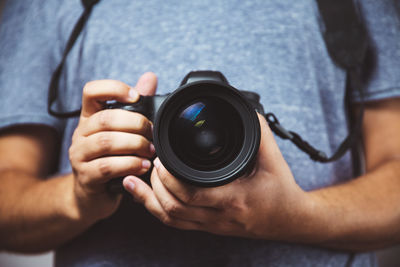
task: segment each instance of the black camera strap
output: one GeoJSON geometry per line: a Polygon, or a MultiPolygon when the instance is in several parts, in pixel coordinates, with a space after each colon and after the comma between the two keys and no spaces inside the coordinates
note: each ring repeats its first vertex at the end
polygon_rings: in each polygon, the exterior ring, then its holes
{"type": "MultiPolygon", "coordinates": [[[[367,34],[363,24],[358,6],[353,0],[317,0],[318,7],[321,18],[320,23],[321,30],[328,51],[335,64],[346,71],[347,76],[345,104],[347,109],[347,116],[349,119],[349,134],[342,142],[339,147],[333,155],[329,157],[323,152],[316,149],[300,137],[297,133],[287,130],[281,126],[274,114],[268,112],[265,116],[272,130],[281,138],[290,140],[301,150],[308,154],[312,160],[325,163],[335,161],[344,155],[348,149],[356,147],[358,137],[360,134],[364,110],[362,74],[362,70],[368,46],[367,34]],[[353,91],[357,91],[361,99],[359,114],[354,123],[351,122],[351,112],[350,107],[351,95],[353,91]]],[[[353,159],[355,153],[353,150],[353,159]]]]}
{"type": "Polygon", "coordinates": [[[75,117],[80,115],[81,109],[72,111],[57,111],[52,109],[53,104],[57,98],[58,94],[58,89],[60,77],[67,57],[70,51],[74,45],[81,32],[87,21],[95,4],[96,4],[101,0],[81,0],[84,7],[84,11],[75,25],[66,45],[66,47],[63,53],[62,58],[60,62],[57,67],[53,73],[50,83],[49,87],[48,104],[48,113],[54,116],[61,118],[66,118],[75,117]]]}
{"type": "MultiPolygon", "coordinates": [[[[268,112],[265,116],[272,130],[281,138],[290,140],[301,150],[308,154],[312,160],[323,162],[330,162],[339,159],[350,148],[354,147],[361,128],[363,113],[363,96],[361,72],[368,45],[366,32],[361,19],[358,7],[353,0],[316,0],[321,18],[320,25],[326,46],[333,61],[340,67],[346,70],[347,77],[346,99],[348,102],[352,91],[357,90],[361,99],[359,115],[355,123],[350,123],[349,130],[349,134],[340,145],[335,153],[329,157],[323,152],[316,149],[301,138],[299,134],[288,130],[281,126],[274,114],[268,112]]],[[[93,8],[100,0],[82,0],[84,11],[75,25],[66,45],[61,61],[54,72],[49,86],[48,105],[48,110],[49,114],[61,118],[67,118],[79,116],[81,110],[65,111],[55,111],[52,107],[58,95],[58,86],[61,73],[67,57],[69,53],[80,34],[90,15],[93,8]]],[[[348,117],[351,118],[350,114],[348,110],[348,117]]],[[[346,107],[350,106],[346,102],[346,107]]]]}

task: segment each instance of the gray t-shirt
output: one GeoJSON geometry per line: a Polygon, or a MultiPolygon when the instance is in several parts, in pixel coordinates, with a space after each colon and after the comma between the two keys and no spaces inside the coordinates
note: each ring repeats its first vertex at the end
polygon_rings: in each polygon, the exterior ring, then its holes
{"type": "MultiPolygon", "coordinates": [[[[345,73],[333,64],[328,54],[318,26],[318,15],[315,0],[256,0],[242,1],[238,0],[144,1],[114,0],[100,2],[94,9],[86,27],[69,55],[60,83],[58,107],[70,110],[80,108],[82,88],[87,81],[99,79],[117,79],[133,85],[143,72],[154,71],[159,77],[159,93],[166,93],[175,89],[185,74],[191,70],[208,69],[221,71],[235,88],[259,92],[266,111],[274,112],[288,129],[295,130],[306,140],[329,155],[333,153],[347,133],[346,120],[344,109],[345,73]]],[[[97,223],[83,234],[56,250],[56,266],[345,266],[351,257],[349,253],[309,246],[268,241],[218,236],[201,232],[177,230],[163,225],[140,206],[126,199],[114,216],[97,223]]],[[[59,62],[68,37],[83,9],[79,0],[38,0],[34,1],[10,0],[4,11],[0,28],[0,127],[31,123],[47,125],[57,129],[62,139],[58,173],[71,172],[68,154],[72,134],[77,124],[77,119],[59,120],[47,114],[47,91],[51,75],[59,62]]],[[[400,96],[400,29],[398,0],[363,0],[361,10],[370,34],[376,68],[372,69],[366,95],[368,101],[400,96]]],[[[337,162],[326,164],[316,163],[290,143],[277,138],[277,142],[295,177],[297,183],[305,190],[311,190],[344,182],[352,178],[352,167],[349,153],[337,162]]],[[[377,266],[373,253],[355,254],[351,266],[377,266]]]]}

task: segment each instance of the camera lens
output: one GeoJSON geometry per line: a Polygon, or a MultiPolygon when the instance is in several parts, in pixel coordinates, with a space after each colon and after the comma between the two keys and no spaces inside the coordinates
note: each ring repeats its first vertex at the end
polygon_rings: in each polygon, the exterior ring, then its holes
{"type": "Polygon", "coordinates": [[[260,135],[260,127],[255,110],[246,100],[238,90],[225,83],[213,81],[196,81],[182,86],[167,97],[160,107],[155,118],[153,140],[158,156],[165,167],[172,175],[182,180],[196,185],[205,187],[223,185],[243,175],[251,170],[259,147],[260,135]]]}
{"type": "Polygon", "coordinates": [[[169,136],[171,147],[180,160],[189,166],[195,169],[205,171],[210,171],[219,169],[225,166],[232,161],[239,153],[242,146],[244,133],[243,126],[240,115],[229,103],[218,97],[209,97],[197,99],[177,110],[176,114],[172,118],[169,136]]]}

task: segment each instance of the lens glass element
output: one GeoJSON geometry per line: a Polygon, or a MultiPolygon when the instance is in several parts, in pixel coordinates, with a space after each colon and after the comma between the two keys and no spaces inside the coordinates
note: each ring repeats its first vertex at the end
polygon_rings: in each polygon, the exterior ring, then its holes
{"type": "Polygon", "coordinates": [[[222,168],[234,160],[239,153],[242,147],[244,138],[244,133],[243,124],[240,116],[231,104],[218,97],[204,97],[195,100],[177,110],[169,128],[169,138],[171,146],[173,150],[181,161],[192,168],[205,171],[210,171],[222,168]]]}

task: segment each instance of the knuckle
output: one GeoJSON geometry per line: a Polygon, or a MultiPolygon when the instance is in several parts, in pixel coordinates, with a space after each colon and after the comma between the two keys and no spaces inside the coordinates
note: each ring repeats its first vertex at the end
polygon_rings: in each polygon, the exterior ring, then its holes
{"type": "Polygon", "coordinates": [[[128,169],[131,170],[137,171],[137,170],[141,169],[141,164],[140,160],[139,160],[135,158],[134,158],[132,159],[131,159],[129,163],[127,165],[128,169]]]}
{"type": "Polygon", "coordinates": [[[102,159],[104,160],[99,160],[98,167],[98,169],[101,175],[106,177],[110,175],[111,175],[112,171],[112,167],[109,162],[110,161],[106,160],[102,159]]]}
{"type": "Polygon", "coordinates": [[[167,175],[165,171],[164,172],[164,168],[156,168],[155,166],[154,170],[155,169],[161,182],[168,187],[169,187],[171,183],[170,184],[170,180],[167,177],[167,175]]]}
{"type": "Polygon", "coordinates": [[[111,124],[112,118],[111,112],[108,110],[104,110],[100,112],[99,112],[98,116],[98,120],[99,126],[103,129],[107,129],[109,128],[111,124]]]}
{"type": "Polygon", "coordinates": [[[134,157],[131,163],[131,166],[130,166],[132,170],[139,171],[143,169],[142,163],[142,159],[140,158],[138,158],[134,157]]]}
{"type": "Polygon", "coordinates": [[[182,199],[183,197],[182,201],[185,203],[189,204],[193,204],[199,201],[200,197],[199,195],[200,195],[198,191],[193,191],[185,194],[183,194],[182,199]]]}
{"type": "Polygon", "coordinates": [[[89,184],[90,180],[88,170],[87,172],[86,168],[83,168],[81,164],[76,164],[78,165],[73,166],[73,172],[76,180],[79,184],[83,186],[89,184]]]}
{"type": "Polygon", "coordinates": [[[149,151],[149,144],[146,138],[142,136],[137,136],[137,144],[136,142],[137,148],[138,150],[147,151],[149,151]]]}
{"type": "Polygon", "coordinates": [[[87,82],[84,86],[83,91],[83,96],[86,97],[90,97],[92,94],[93,88],[95,84],[95,81],[91,81],[87,82]]]}
{"type": "Polygon", "coordinates": [[[77,154],[76,149],[74,145],[72,145],[69,147],[68,154],[69,152],[69,157],[71,164],[72,164],[78,161],[78,156],[77,158],[78,152],[77,154]]]}
{"type": "Polygon", "coordinates": [[[240,215],[244,214],[247,210],[247,206],[245,202],[245,201],[242,200],[237,198],[230,198],[228,199],[227,199],[221,203],[224,209],[225,209],[231,212],[232,213],[240,215]]]}
{"type": "Polygon", "coordinates": [[[140,191],[137,191],[135,195],[134,194],[134,199],[140,203],[142,203],[145,207],[149,209],[149,202],[143,195],[140,191]]]}
{"type": "Polygon", "coordinates": [[[71,160],[75,153],[74,145],[71,145],[68,150],[68,152],[70,160],[71,160]]]}
{"type": "Polygon", "coordinates": [[[145,137],[141,136],[140,137],[141,141],[140,141],[142,145],[143,147],[144,145],[144,148],[148,150],[149,148],[149,144],[150,146],[149,142],[145,137]]]}
{"type": "Polygon", "coordinates": [[[238,200],[233,200],[232,202],[231,200],[230,206],[232,210],[239,212],[243,212],[245,210],[245,206],[243,202],[238,200]]]}
{"type": "Polygon", "coordinates": [[[140,115],[139,117],[138,115],[136,121],[138,129],[145,130],[147,127],[148,122],[146,118],[144,116],[140,115]]]}
{"type": "Polygon", "coordinates": [[[135,197],[139,202],[144,204],[144,206],[145,206],[150,210],[154,209],[152,208],[152,204],[151,200],[147,197],[146,196],[143,191],[144,190],[137,190],[137,195],[135,197]]]}
{"type": "Polygon", "coordinates": [[[77,178],[78,182],[82,185],[86,185],[89,184],[90,181],[89,176],[86,175],[85,171],[82,170],[78,170],[77,173],[77,178]]]}
{"type": "Polygon", "coordinates": [[[97,139],[97,144],[103,153],[109,152],[111,150],[112,146],[112,139],[110,134],[108,133],[100,133],[97,139]]]}
{"type": "Polygon", "coordinates": [[[88,179],[87,176],[88,178],[87,171],[84,169],[86,168],[80,168],[82,167],[78,166],[77,171],[78,177],[79,175],[80,180],[84,181],[84,182],[88,180],[88,179]]]}
{"type": "Polygon", "coordinates": [[[72,143],[74,143],[78,140],[79,134],[77,130],[73,133],[71,140],[72,140],[72,143]]]}
{"type": "Polygon", "coordinates": [[[161,215],[160,219],[162,223],[166,224],[164,225],[172,226],[173,223],[173,219],[172,221],[171,217],[166,214],[165,215],[161,215]]]}
{"type": "Polygon", "coordinates": [[[107,79],[103,81],[106,82],[107,82],[110,88],[114,88],[118,90],[119,90],[123,89],[122,90],[126,87],[127,87],[127,85],[121,81],[112,79],[107,79]]]}
{"type": "Polygon", "coordinates": [[[177,203],[169,202],[165,202],[164,204],[164,208],[167,213],[173,215],[177,215],[181,211],[181,207],[177,203]]]}
{"type": "Polygon", "coordinates": [[[120,95],[124,95],[127,93],[127,89],[130,87],[126,85],[126,84],[120,81],[116,80],[105,80],[107,83],[108,87],[109,87],[112,94],[117,96],[120,95]]]}

